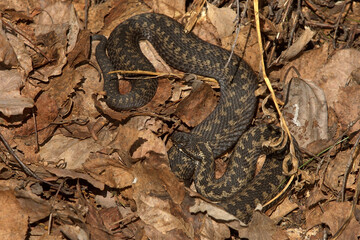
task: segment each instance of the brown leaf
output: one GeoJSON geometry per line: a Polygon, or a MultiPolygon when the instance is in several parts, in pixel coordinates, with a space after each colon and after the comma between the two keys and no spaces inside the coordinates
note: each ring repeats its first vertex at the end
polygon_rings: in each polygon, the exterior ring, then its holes
{"type": "Polygon", "coordinates": [[[57,163],[61,160],[65,162],[67,169],[81,169],[83,164],[89,157],[92,151],[96,152],[103,147],[92,139],[81,140],[63,136],[64,135],[56,135],[49,140],[46,145],[41,148],[39,153],[42,159],[49,164],[57,163]]]}
{"type": "Polygon", "coordinates": [[[104,183],[112,188],[117,188],[122,189],[131,186],[134,180],[134,176],[132,170],[126,168],[118,161],[111,159],[98,158],[100,159],[95,159],[89,160],[83,164],[84,169],[94,178],[104,183]]]}
{"type": "Polygon", "coordinates": [[[207,4],[208,12],[208,16],[211,22],[215,27],[218,33],[220,38],[226,37],[232,34],[235,30],[236,21],[235,20],[236,16],[236,12],[233,9],[229,8],[218,8],[211,4],[207,4]]]}
{"type": "MultiPolygon", "coordinates": [[[[236,41],[235,46],[234,52],[241,57],[250,65],[253,70],[258,71],[258,67],[260,55],[259,51],[258,42],[256,31],[251,25],[245,25],[240,28],[239,36],[236,41]]],[[[226,49],[231,50],[235,40],[235,36],[234,34],[224,38],[223,37],[221,42],[223,47],[226,49]]]]}
{"type": "Polygon", "coordinates": [[[18,60],[14,51],[14,50],[8,41],[6,36],[3,30],[1,28],[0,33],[0,63],[4,65],[9,67],[18,65],[18,60]]]}
{"type": "Polygon", "coordinates": [[[0,235],[2,239],[7,240],[13,239],[16,240],[25,239],[28,228],[28,215],[23,211],[19,202],[16,198],[13,190],[6,190],[2,189],[0,192],[0,203],[2,207],[0,209],[0,235]]]}
{"type": "Polygon", "coordinates": [[[89,239],[89,238],[88,234],[84,231],[85,230],[79,227],[80,226],[70,225],[65,224],[60,226],[60,231],[69,239],[89,239]]]}
{"type": "Polygon", "coordinates": [[[88,58],[90,50],[90,32],[86,30],[79,32],[79,36],[78,39],[74,48],[68,55],[68,62],[73,69],[77,64],[88,61],[88,58]]]}
{"type": "Polygon", "coordinates": [[[310,191],[309,195],[306,199],[306,204],[307,208],[313,207],[315,205],[322,201],[327,199],[327,195],[326,197],[323,192],[318,188],[316,188],[311,191],[310,191]]]}
{"type": "MultiPolygon", "coordinates": [[[[133,195],[137,208],[137,212],[140,218],[147,224],[155,228],[155,229],[163,234],[169,234],[170,231],[175,230],[179,230],[188,237],[192,238],[194,234],[192,227],[180,212],[181,210],[180,206],[174,203],[168,192],[167,188],[164,188],[164,182],[159,176],[159,170],[154,168],[153,165],[137,163],[134,167],[134,169],[136,180],[133,185],[134,192],[133,195]]],[[[173,179],[165,179],[168,183],[168,187],[177,183],[176,177],[172,173],[173,179]]],[[[184,191],[183,187],[181,191],[184,191]]]]}
{"type": "Polygon", "coordinates": [[[285,95],[288,96],[288,100],[283,110],[284,117],[287,122],[291,133],[297,140],[300,146],[306,148],[307,145],[313,142],[321,139],[326,140],[328,139],[328,119],[326,99],[323,90],[310,81],[305,81],[299,78],[292,78],[289,84],[285,95]]]}
{"type": "MultiPolygon", "coordinates": [[[[355,85],[353,86],[341,87],[338,89],[338,93],[337,102],[334,103],[334,109],[338,116],[340,116],[339,121],[344,128],[348,126],[348,124],[355,120],[359,115],[360,117],[360,85],[355,85]]],[[[356,131],[360,128],[360,124],[358,121],[350,130],[350,132],[356,131]]]]}
{"type": "MultiPolygon", "coordinates": [[[[56,118],[58,114],[58,109],[57,104],[51,96],[47,92],[43,92],[37,99],[35,104],[36,110],[36,122],[37,126],[39,143],[43,143],[43,141],[47,140],[52,133],[55,126],[51,126],[50,128],[46,129],[56,118]]],[[[19,128],[16,129],[16,134],[22,136],[29,136],[35,132],[35,125],[34,127],[35,122],[33,118],[30,118],[19,128]]]]}
{"type": "MultiPolygon", "coordinates": [[[[323,205],[322,208],[318,207],[314,210],[310,211],[307,217],[307,220],[312,220],[312,225],[317,225],[323,223],[329,226],[330,232],[334,235],[345,222],[350,214],[351,208],[351,202],[330,202],[323,205]]],[[[344,240],[351,239],[357,239],[360,235],[360,224],[353,216],[348,224],[338,239],[344,240]]]]}
{"type": "Polygon", "coordinates": [[[57,104],[58,108],[62,108],[68,99],[71,94],[81,81],[82,77],[81,73],[77,71],[76,71],[68,66],[60,70],[62,70],[62,74],[61,76],[52,78],[49,84],[46,88],[46,91],[50,94],[52,98],[57,104]]]}
{"type": "Polygon", "coordinates": [[[50,211],[51,207],[49,202],[48,201],[41,198],[30,192],[22,190],[15,190],[15,195],[17,199],[18,200],[22,210],[28,217],[29,215],[29,223],[33,223],[48,217],[50,215],[50,211]]]}
{"type": "Polygon", "coordinates": [[[5,116],[9,117],[13,115],[22,115],[25,108],[32,108],[34,104],[33,100],[29,98],[24,97],[20,95],[20,88],[22,84],[22,78],[19,72],[15,70],[6,70],[0,71],[0,110],[5,116]]]}
{"type": "Polygon", "coordinates": [[[24,71],[24,75],[27,76],[33,70],[32,61],[29,51],[26,48],[26,46],[24,42],[24,39],[17,37],[16,36],[9,33],[8,32],[7,36],[12,47],[15,52],[17,59],[19,62],[20,66],[24,71]]]}
{"type": "MultiPolygon", "coordinates": [[[[344,49],[335,51],[329,58],[327,51],[327,45],[325,45],[321,48],[310,51],[305,53],[282,69],[283,74],[285,74],[290,66],[295,66],[300,73],[302,79],[310,79],[324,91],[328,106],[333,108],[337,105],[337,110],[336,115],[342,118],[346,116],[346,125],[341,127],[346,128],[348,123],[356,119],[359,114],[359,102],[352,99],[358,95],[359,90],[356,86],[354,89],[349,88],[343,92],[342,90],[351,77],[352,72],[360,67],[360,63],[358,60],[360,57],[360,51],[353,49],[344,49]],[[351,112],[344,115],[344,111],[349,110],[347,104],[353,104],[351,112]],[[342,104],[346,102],[346,110],[342,110],[342,104]]],[[[359,125],[355,125],[352,130],[359,129],[359,125]]],[[[295,76],[291,71],[288,77],[295,76]]]]}
{"type": "Polygon", "coordinates": [[[340,191],[342,186],[342,182],[346,168],[349,157],[350,152],[348,149],[347,151],[339,152],[336,157],[336,158],[331,161],[326,171],[324,180],[324,184],[328,187],[333,191],[340,191]]]}
{"type": "Polygon", "coordinates": [[[213,218],[217,220],[228,222],[231,221],[238,221],[237,218],[220,207],[212,203],[209,203],[201,199],[197,198],[195,198],[195,203],[189,209],[191,213],[196,213],[201,212],[206,213],[213,218]]]}
{"type": "Polygon", "coordinates": [[[197,125],[205,119],[215,108],[217,104],[217,99],[214,92],[211,87],[207,84],[203,84],[191,94],[182,101],[179,104],[175,113],[184,123],[191,127],[193,127],[197,125]]]}
{"type": "Polygon", "coordinates": [[[231,237],[230,233],[230,229],[223,223],[215,222],[212,218],[206,217],[202,223],[201,231],[199,234],[201,238],[201,239],[216,240],[220,240],[227,239],[231,237]]]}
{"type": "Polygon", "coordinates": [[[277,226],[273,220],[257,211],[255,211],[253,215],[252,219],[247,228],[244,228],[238,229],[239,233],[239,237],[241,237],[251,239],[288,239],[288,237],[284,231],[279,227],[277,226]]]}
{"type": "Polygon", "coordinates": [[[293,58],[299,54],[305,47],[310,41],[314,36],[316,32],[311,30],[310,28],[306,27],[302,34],[301,35],[288,49],[281,53],[280,60],[281,62],[286,61],[293,58]]]}
{"type": "Polygon", "coordinates": [[[276,208],[274,212],[273,211],[270,217],[272,219],[276,222],[279,222],[282,218],[296,209],[300,208],[298,207],[300,206],[296,203],[292,202],[289,198],[285,198],[276,208]]]}
{"type": "MultiPolygon", "coordinates": [[[[116,146],[121,146],[122,150],[129,151],[133,158],[142,158],[150,151],[166,155],[166,148],[164,142],[158,137],[154,133],[147,129],[143,130],[138,130],[130,126],[131,122],[127,124],[119,127],[118,136],[117,134],[116,140],[111,144],[116,148],[116,146]]],[[[138,117],[137,120],[140,120],[144,117],[138,117]]]]}
{"type": "Polygon", "coordinates": [[[71,170],[56,168],[45,167],[46,170],[51,173],[57,176],[58,177],[68,178],[75,179],[83,179],[90,183],[93,186],[101,190],[104,190],[104,186],[105,187],[103,183],[98,181],[94,179],[88,175],[83,173],[76,172],[72,170],[71,170]]]}
{"type": "Polygon", "coordinates": [[[175,19],[176,19],[184,14],[186,10],[185,7],[186,5],[184,0],[177,1],[159,0],[146,0],[145,2],[155,11],[153,12],[164,14],[175,19]]]}

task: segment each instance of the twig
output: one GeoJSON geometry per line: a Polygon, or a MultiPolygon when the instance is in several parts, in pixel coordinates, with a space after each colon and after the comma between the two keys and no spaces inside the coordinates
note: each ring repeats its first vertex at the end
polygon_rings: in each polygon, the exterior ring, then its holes
{"type": "Polygon", "coordinates": [[[18,30],[9,23],[4,19],[1,20],[3,20],[2,23],[8,27],[12,29],[23,37],[32,44],[35,49],[39,51],[39,53],[48,61],[46,62],[50,62],[50,60],[42,50],[40,49],[34,44],[32,42],[27,36],[18,30]]]}
{"type": "MultiPolygon", "coordinates": [[[[58,184],[54,184],[44,180],[41,178],[36,174],[28,167],[23,163],[12,149],[6,140],[0,132],[0,139],[3,143],[6,148],[13,157],[14,157],[18,164],[19,164],[26,174],[36,179],[41,182],[49,185],[53,187],[58,188],[59,186],[58,184]]],[[[62,188],[62,192],[66,193],[64,194],[69,194],[70,192],[66,189],[62,188]]]]}
{"type": "MultiPolygon", "coordinates": [[[[360,182],[359,175],[358,175],[356,188],[354,197],[353,198],[352,207],[351,209],[348,217],[342,225],[334,235],[333,239],[337,239],[343,232],[350,222],[351,220],[354,216],[354,214],[357,203],[360,193],[360,182]]],[[[354,148],[358,148],[357,147],[359,143],[360,135],[359,138],[357,140],[356,146],[354,146],[354,148]]]]}
{"type": "Polygon", "coordinates": [[[37,153],[39,151],[39,147],[38,134],[37,124],[36,115],[34,109],[32,109],[32,113],[34,121],[34,127],[35,137],[36,147],[35,152],[37,153]]]}
{"type": "Polygon", "coordinates": [[[88,23],[88,17],[89,5],[89,1],[87,0],[85,0],[85,10],[84,8],[85,18],[84,20],[85,24],[84,29],[87,29],[88,23]]]}
{"type": "Polygon", "coordinates": [[[235,33],[235,38],[232,45],[230,54],[228,59],[224,67],[226,69],[228,66],[231,60],[234,53],[234,51],[239,34],[240,30],[240,26],[246,11],[248,4],[248,0],[246,2],[244,9],[242,13],[242,17],[240,21],[239,19],[240,19],[239,13],[240,11],[239,4],[239,0],[236,0],[237,13],[235,21],[237,21],[238,22],[235,30],[236,34],[235,33]]]}
{"type": "MultiPolygon", "coordinates": [[[[331,151],[338,143],[336,142],[340,142],[344,136],[345,136],[352,126],[356,124],[356,121],[357,123],[360,119],[360,115],[357,119],[349,123],[347,129],[336,139],[334,144],[330,147],[329,146],[328,152],[329,150],[328,154],[329,156],[331,151]]],[[[319,173],[320,169],[320,168],[324,162],[325,161],[325,157],[319,164],[316,171],[316,176],[319,173]]]]}
{"type": "Polygon", "coordinates": [[[280,124],[282,128],[288,136],[289,137],[290,145],[290,152],[293,169],[291,172],[287,172],[287,169],[283,169],[286,174],[292,175],[292,180],[294,175],[293,174],[297,171],[298,167],[298,161],[296,157],[294,143],[291,135],[287,125],[281,112],[279,106],[277,102],[276,96],[269,79],[266,74],[266,70],[264,61],[263,52],[263,47],[261,37],[260,25],[258,0],[254,0],[254,5],[255,19],[258,38],[259,48],[261,56],[260,61],[262,70],[262,74],[266,84],[271,94],[272,99],[280,119],[280,124]]]}
{"type": "Polygon", "coordinates": [[[354,161],[356,157],[356,153],[355,153],[359,148],[358,149],[360,138],[360,133],[359,135],[352,150],[350,154],[349,160],[346,166],[346,170],[344,175],[342,187],[341,194],[341,201],[343,202],[345,199],[345,193],[347,180],[353,165],[354,161]]]}
{"type": "Polygon", "coordinates": [[[339,28],[340,22],[343,16],[343,12],[345,11],[345,6],[346,8],[347,4],[352,2],[352,0],[349,0],[344,2],[341,10],[338,17],[336,22],[335,24],[335,28],[333,40],[333,46],[334,50],[336,48],[336,44],[337,34],[339,28]]]}

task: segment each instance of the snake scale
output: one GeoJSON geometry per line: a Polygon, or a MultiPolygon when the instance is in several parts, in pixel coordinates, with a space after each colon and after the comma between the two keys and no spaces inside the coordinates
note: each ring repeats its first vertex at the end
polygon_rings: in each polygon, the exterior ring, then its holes
{"type": "Polygon", "coordinates": [[[185,34],[183,25],[164,15],[152,13],[145,13],[129,18],[114,29],[107,40],[103,35],[94,35],[92,40],[101,40],[96,48],[96,57],[103,74],[107,105],[111,108],[117,110],[136,108],[144,105],[151,100],[157,89],[157,80],[131,80],[132,89],[128,94],[120,95],[117,75],[107,73],[114,70],[136,70],[155,71],[154,67],[142,53],[139,46],[139,40],[148,40],[153,46],[161,57],[171,66],[181,71],[213,78],[218,81],[220,88],[220,99],[214,111],[202,122],[188,133],[182,132],[175,132],[172,137],[173,145],[168,152],[170,167],[177,177],[184,180],[194,180],[195,186],[198,192],[209,199],[215,201],[226,210],[236,216],[246,224],[250,219],[253,211],[257,204],[262,204],[273,197],[284,178],[282,171],[282,159],[284,155],[283,150],[279,153],[263,146],[263,142],[279,138],[280,130],[269,125],[250,126],[253,117],[256,110],[257,101],[254,92],[257,87],[257,77],[248,65],[241,58],[234,54],[231,58],[230,64],[225,68],[226,63],[230,57],[230,52],[202,40],[192,33],[185,34]],[[215,179],[215,166],[214,159],[219,157],[232,148],[235,148],[229,158],[227,169],[222,177],[215,179]],[[268,154],[269,156],[259,174],[254,178],[256,160],[262,154],[268,154]]]}

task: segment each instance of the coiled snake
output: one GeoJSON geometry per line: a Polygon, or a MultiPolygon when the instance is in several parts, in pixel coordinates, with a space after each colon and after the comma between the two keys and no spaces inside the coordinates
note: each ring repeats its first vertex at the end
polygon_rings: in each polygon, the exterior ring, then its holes
{"type": "Polygon", "coordinates": [[[279,137],[280,131],[274,127],[263,125],[249,128],[256,109],[256,99],[254,92],[257,86],[257,78],[251,69],[240,57],[233,55],[227,68],[224,67],[230,56],[230,52],[200,39],[192,33],[185,34],[183,26],[174,20],[163,15],[151,13],[145,13],[128,19],[115,28],[108,39],[100,35],[94,35],[92,40],[101,40],[96,49],[96,57],[103,74],[107,105],[116,110],[121,110],[139,107],[150,101],[156,92],[157,80],[131,80],[132,88],[128,94],[121,95],[118,90],[118,79],[116,74],[107,74],[111,70],[135,70],[156,71],[152,65],[141,52],[139,45],[139,40],[148,40],[154,47],[162,58],[171,66],[184,72],[196,74],[216,79],[220,86],[220,99],[214,111],[201,123],[192,129],[190,133],[176,132],[172,137],[174,144],[168,151],[170,166],[173,172],[180,178],[185,180],[194,179],[196,189],[202,195],[217,202],[221,206],[244,222],[248,222],[256,205],[270,199],[274,194],[283,179],[281,158],[285,155],[272,153],[269,148],[263,147],[263,142],[279,137]],[[214,179],[214,159],[222,155],[234,146],[233,154],[231,154],[226,172],[220,179],[214,179]],[[272,154],[259,174],[254,178],[255,167],[257,158],[264,153],[272,154]],[[275,156],[281,156],[279,161],[275,156]]]}

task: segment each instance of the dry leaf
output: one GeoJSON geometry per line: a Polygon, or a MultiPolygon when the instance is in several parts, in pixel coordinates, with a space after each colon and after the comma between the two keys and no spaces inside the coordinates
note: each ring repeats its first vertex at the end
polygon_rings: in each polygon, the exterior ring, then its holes
{"type": "Polygon", "coordinates": [[[60,231],[69,239],[79,239],[86,240],[90,239],[87,233],[81,228],[79,226],[69,225],[63,224],[65,225],[60,226],[60,231]]]}
{"type": "Polygon", "coordinates": [[[244,228],[238,229],[239,233],[239,237],[243,238],[264,240],[271,239],[288,239],[288,237],[284,231],[279,227],[275,224],[275,222],[268,217],[261,213],[257,211],[255,211],[253,215],[252,219],[247,228],[244,228]]]}
{"type": "Polygon", "coordinates": [[[323,90],[310,81],[305,81],[299,78],[292,78],[289,84],[285,95],[288,96],[288,100],[283,109],[284,117],[289,127],[291,133],[297,140],[301,147],[305,147],[309,144],[315,141],[328,139],[328,119],[326,99],[323,90]]]}
{"type": "Polygon", "coordinates": [[[305,30],[301,35],[288,49],[283,52],[282,53],[280,57],[280,62],[286,61],[293,58],[299,54],[301,52],[314,36],[316,32],[311,30],[309,27],[305,27],[305,30]]]}
{"type": "Polygon", "coordinates": [[[208,16],[211,22],[215,27],[218,33],[220,38],[226,37],[230,35],[235,31],[236,21],[235,22],[236,16],[236,12],[234,11],[230,8],[218,8],[213,5],[209,3],[207,4],[208,12],[208,16]]]}
{"type": "Polygon", "coordinates": [[[66,137],[62,135],[56,135],[45,145],[40,149],[40,156],[45,162],[54,164],[62,160],[66,162],[66,169],[81,169],[83,164],[89,157],[91,153],[99,150],[103,147],[92,139],[88,139],[82,140],[66,137]]]}
{"type": "Polygon", "coordinates": [[[121,189],[132,186],[135,178],[131,169],[125,168],[123,164],[116,160],[110,159],[98,158],[100,159],[95,159],[89,160],[83,164],[83,169],[87,172],[94,178],[99,181],[107,185],[112,188],[116,188],[121,189]]]}
{"type": "Polygon", "coordinates": [[[15,195],[20,205],[21,210],[29,217],[29,223],[34,223],[38,221],[42,220],[48,217],[50,214],[51,207],[49,202],[48,201],[43,199],[28,191],[22,190],[15,190],[15,195]]]}
{"type": "MultiPolygon", "coordinates": [[[[360,63],[358,60],[360,57],[360,51],[353,49],[344,49],[335,51],[328,60],[327,45],[323,45],[322,47],[305,53],[282,69],[283,76],[287,72],[289,67],[294,66],[300,73],[302,79],[310,79],[324,91],[328,107],[336,108],[340,112],[336,112],[337,116],[344,118],[345,125],[343,129],[347,127],[347,124],[356,119],[360,111],[359,102],[355,100],[353,101],[354,96],[358,96],[359,89],[358,87],[350,88],[344,88],[351,77],[352,72],[360,67],[360,63]],[[346,114],[343,114],[342,108],[338,107],[343,103],[350,104],[352,110],[346,114]]],[[[359,129],[360,123],[359,123],[353,127],[351,131],[359,129]]],[[[288,77],[294,76],[293,70],[291,71],[288,77]]]]}
{"type": "MultiPolygon", "coordinates": [[[[140,218],[147,224],[153,227],[163,234],[166,234],[173,230],[179,230],[189,238],[193,238],[194,234],[194,231],[191,224],[186,220],[179,210],[181,209],[179,205],[175,205],[167,191],[163,186],[163,180],[159,176],[159,171],[155,169],[150,165],[146,165],[146,170],[143,165],[138,163],[134,166],[135,168],[136,181],[134,181],[133,187],[134,191],[133,196],[137,206],[137,212],[140,218]]],[[[176,182],[170,180],[173,184],[176,182]]],[[[173,177],[175,179],[174,174],[173,177]]]]}
{"type": "MultiPolygon", "coordinates": [[[[241,57],[250,65],[253,70],[258,71],[259,67],[259,60],[260,56],[256,31],[251,25],[244,25],[246,26],[241,26],[240,30],[239,35],[235,44],[234,52],[241,57]]],[[[222,46],[226,49],[231,50],[234,43],[235,38],[234,34],[229,36],[222,39],[222,46]]]]}
{"type": "Polygon", "coordinates": [[[203,121],[215,108],[217,104],[217,99],[214,92],[211,87],[207,84],[203,84],[193,92],[187,97],[180,102],[175,113],[184,123],[191,127],[193,127],[197,125],[203,121]]]}
{"type": "MultiPolygon", "coordinates": [[[[4,65],[9,67],[18,65],[18,61],[17,57],[13,48],[9,42],[2,28],[0,29],[0,63],[4,65]]],[[[2,24],[0,22],[0,28],[1,26],[2,27],[2,24]]]]}
{"type": "Polygon", "coordinates": [[[164,14],[172,18],[177,19],[185,13],[186,9],[185,10],[186,5],[185,0],[170,1],[166,0],[146,0],[145,2],[155,11],[153,12],[164,14]]]}
{"type": "Polygon", "coordinates": [[[15,70],[4,70],[0,71],[0,110],[5,116],[9,117],[15,115],[21,115],[25,108],[32,108],[34,104],[33,100],[29,98],[24,97],[20,95],[20,88],[22,85],[22,79],[21,75],[18,71],[14,69],[15,70]]]}
{"type": "MultiPolygon", "coordinates": [[[[326,203],[322,205],[322,208],[318,207],[314,210],[308,211],[306,219],[307,219],[307,225],[310,229],[313,226],[321,224],[326,224],[329,228],[332,235],[334,235],[344,223],[350,214],[351,208],[351,202],[336,202],[332,202],[326,203]]],[[[357,239],[360,235],[360,224],[353,216],[348,224],[342,233],[337,239],[345,240],[352,239],[357,239]]]]}
{"type": "Polygon", "coordinates": [[[214,204],[210,203],[207,202],[198,198],[195,198],[195,204],[189,208],[190,212],[195,213],[201,212],[206,213],[213,218],[217,220],[228,222],[229,221],[238,221],[236,217],[229,213],[224,210],[218,206],[214,204]]]}
{"type": "MultiPolygon", "coordinates": [[[[118,135],[117,135],[116,139],[112,144],[116,149],[119,145],[123,150],[128,151],[133,158],[141,158],[145,156],[150,151],[161,154],[166,155],[166,148],[164,142],[158,137],[154,133],[147,129],[141,130],[140,131],[130,126],[131,122],[127,124],[119,127],[118,135]]],[[[137,119],[139,120],[144,117],[138,117],[137,119]]]]}
{"type": "Polygon", "coordinates": [[[10,43],[13,48],[15,52],[21,68],[24,72],[23,74],[26,76],[33,70],[32,61],[31,57],[27,49],[23,40],[13,35],[9,34],[7,34],[8,40],[9,38],[10,43]]]}
{"type": "Polygon", "coordinates": [[[275,211],[273,211],[270,217],[272,219],[276,222],[279,222],[282,218],[290,213],[296,209],[300,207],[299,206],[297,203],[292,202],[289,198],[285,198],[276,208],[275,211]]]}
{"type": "Polygon", "coordinates": [[[217,222],[212,219],[207,217],[208,218],[204,218],[204,220],[202,223],[201,231],[199,234],[202,240],[220,240],[227,239],[231,237],[230,233],[230,229],[223,223],[221,223],[217,222]]]}
{"type": "Polygon", "coordinates": [[[1,239],[6,240],[20,240],[25,239],[28,229],[28,215],[22,209],[19,202],[16,198],[13,190],[7,189],[2,189],[0,192],[0,203],[2,207],[0,209],[0,233],[1,239]]]}
{"type": "Polygon", "coordinates": [[[104,186],[105,187],[103,183],[96,180],[90,176],[86,174],[73,171],[74,170],[70,170],[57,168],[44,167],[46,170],[47,171],[53,174],[58,177],[64,178],[79,179],[83,179],[90,183],[93,186],[101,190],[104,190],[104,186]]]}

